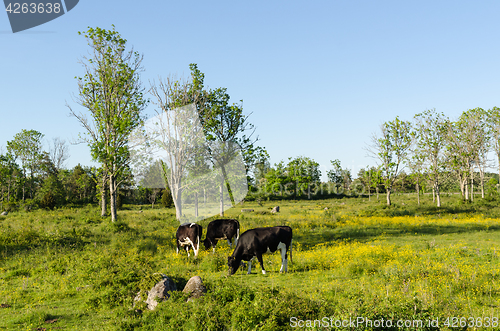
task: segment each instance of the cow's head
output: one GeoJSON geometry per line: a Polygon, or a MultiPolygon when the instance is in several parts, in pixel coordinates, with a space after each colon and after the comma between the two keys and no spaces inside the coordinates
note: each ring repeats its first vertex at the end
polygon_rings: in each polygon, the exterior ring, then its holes
{"type": "Polygon", "coordinates": [[[228,258],[229,274],[232,275],[238,270],[241,261],[237,261],[233,256],[229,256],[228,258]]]}
{"type": "Polygon", "coordinates": [[[209,249],[211,246],[211,242],[207,237],[204,241],[204,243],[205,249],[209,249]]]}

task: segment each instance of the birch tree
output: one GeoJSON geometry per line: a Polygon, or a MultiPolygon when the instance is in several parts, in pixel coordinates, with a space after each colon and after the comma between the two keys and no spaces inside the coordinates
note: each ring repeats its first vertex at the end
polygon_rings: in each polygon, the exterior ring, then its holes
{"type": "Polygon", "coordinates": [[[437,207],[441,207],[440,188],[440,180],[445,170],[447,164],[446,151],[446,138],[448,126],[448,119],[441,113],[436,112],[434,108],[433,110],[428,110],[422,113],[415,115],[416,125],[416,143],[414,157],[415,162],[414,166],[418,168],[421,164],[418,163],[424,161],[427,171],[427,176],[435,193],[437,202],[437,207]]]}
{"type": "Polygon", "coordinates": [[[42,153],[42,142],[43,134],[35,130],[23,130],[15,135],[13,140],[7,142],[7,150],[9,154],[13,156],[15,161],[19,159],[21,163],[21,168],[23,173],[22,180],[22,198],[25,202],[26,194],[26,182],[29,182],[29,186],[30,198],[33,198],[33,186],[34,176],[38,166],[42,153]],[[30,178],[29,181],[27,179],[28,174],[30,178]]]}
{"type": "MultiPolygon", "coordinates": [[[[130,160],[129,141],[129,136],[143,121],[141,115],[146,103],[143,94],[144,90],[141,85],[138,74],[142,71],[142,56],[132,50],[126,51],[126,41],[113,27],[113,31],[99,28],[90,28],[85,32],[78,32],[86,38],[91,50],[90,58],[84,57],[81,62],[84,68],[85,73],[83,77],[78,77],[78,92],[77,103],[87,109],[90,114],[90,119],[84,114],[72,109],[69,105],[70,114],[76,118],[85,129],[84,135],[80,136],[81,142],[85,142],[89,145],[93,159],[101,164],[103,178],[101,183],[106,185],[106,179],[109,186],[111,218],[113,222],[117,220],[117,211],[116,204],[118,187],[126,178],[125,174],[130,160]]],[[[102,199],[103,206],[106,199],[102,199]]]]}
{"type": "Polygon", "coordinates": [[[412,137],[413,133],[410,121],[401,121],[397,116],[394,121],[388,121],[381,125],[380,137],[374,134],[372,137],[372,145],[368,147],[368,152],[379,160],[384,179],[384,183],[386,190],[387,205],[391,206],[391,201],[390,197],[395,180],[402,169],[412,143],[412,137]]]}

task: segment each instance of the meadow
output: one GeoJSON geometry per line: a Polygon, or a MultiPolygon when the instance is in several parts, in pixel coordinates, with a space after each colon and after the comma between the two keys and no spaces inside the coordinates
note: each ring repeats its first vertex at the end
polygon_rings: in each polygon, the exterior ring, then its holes
{"type": "MultiPolygon", "coordinates": [[[[279,274],[280,262],[279,253],[263,256],[268,275],[261,275],[259,263],[255,264],[250,276],[243,267],[233,276],[228,276],[227,257],[232,253],[226,242],[219,242],[215,253],[202,249],[198,258],[175,252],[175,232],[178,225],[173,209],[126,205],[119,213],[119,222],[100,217],[98,207],[90,205],[53,210],[19,211],[0,217],[0,330],[285,330],[296,329],[319,330],[449,330],[500,329],[500,205],[498,201],[477,199],[474,203],[463,203],[458,195],[443,196],[443,208],[434,208],[431,197],[425,196],[417,207],[415,195],[394,195],[392,207],[385,206],[385,197],[340,198],[336,199],[247,202],[227,211],[225,217],[239,219],[242,231],[259,226],[290,225],[294,231],[293,258],[287,274],[279,274]],[[169,275],[181,290],[191,276],[200,275],[209,291],[202,299],[186,302],[186,296],[178,291],[151,312],[140,305],[133,308],[133,299],[138,291],[150,289],[159,278],[159,273],[169,275]],[[395,326],[398,320],[412,322],[400,327],[395,326]],[[280,213],[271,214],[270,209],[280,205],[280,213]],[[252,208],[254,212],[241,213],[242,208],[252,208]]],[[[200,222],[205,229],[211,218],[200,222]]]]}

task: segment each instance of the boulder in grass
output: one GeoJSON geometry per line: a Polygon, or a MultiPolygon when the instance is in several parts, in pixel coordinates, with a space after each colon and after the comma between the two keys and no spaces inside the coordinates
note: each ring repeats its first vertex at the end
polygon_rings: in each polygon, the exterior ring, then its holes
{"type": "Polygon", "coordinates": [[[251,209],[241,209],[241,212],[252,212],[255,210],[251,209]]]}
{"type": "Polygon", "coordinates": [[[191,278],[190,278],[182,292],[189,294],[188,302],[194,299],[196,299],[202,297],[207,291],[207,290],[203,283],[201,278],[199,276],[195,276],[191,278]]]}
{"type": "MultiPolygon", "coordinates": [[[[177,289],[175,284],[167,275],[162,275],[162,279],[149,291],[148,290],[148,295],[146,300],[147,308],[150,310],[154,310],[158,304],[158,301],[163,301],[167,300],[170,296],[169,292],[176,291],[177,289]]],[[[134,299],[134,301],[141,301],[141,293],[140,291],[134,299]]]]}
{"type": "Polygon", "coordinates": [[[0,216],[6,216],[9,214],[7,213],[9,212],[5,211],[1,213],[0,216]]]}
{"type": "Polygon", "coordinates": [[[279,212],[280,211],[280,207],[279,206],[275,206],[272,210],[271,213],[274,213],[272,214],[279,212]]]}

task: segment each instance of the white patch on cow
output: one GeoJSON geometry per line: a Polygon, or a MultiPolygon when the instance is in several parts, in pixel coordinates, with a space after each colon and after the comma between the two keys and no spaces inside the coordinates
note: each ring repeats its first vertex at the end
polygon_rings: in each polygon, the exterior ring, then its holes
{"type": "Polygon", "coordinates": [[[191,227],[195,225],[195,223],[191,223],[189,227],[191,227]]]}
{"type": "Polygon", "coordinates": [[[235,246],[236,248],[238,241],[239,237],[239,233],[240,231],[238,227],[237,232],[237,233],[235,241],[235,246]]]}
{"type": "Polygon", "coordinates": [[[287,273],[287,269],[286,248],[286,244],[280,242],[277,248],[277,249],[281,250],[281,256],[282,264],[280,269],[280,273],[283,272],[283,268],[287,273]]]}
{"type": "Polygon", "coordinates": [[[266,274],[266,271],[264,270],[262,270],[262,274],[266,275],[264,274],[266,274]]]}
{"type": "Polygon", "coordinates": [[[199,237],[197,237],[198,244],[197,242],[198,249],[195,249],[194,243],[191,241],[189,237],[185,237],[184,241],[179,240],[179,245],[180,243],[181,247],[187,246],[185,248],[188,255],[188,257],[190,257],[189,248],[190,245],[192,247],[196,257],[198,255],[199,243],[199,237]]]}
{"type": "Polygon", "coordinates": [[[200,246],[200,238],[201,237],[197,236],[197,247],[195,250],[194,244],[192,245],[194,253],[195,253],[195,257],[197,257],[199,248],[200,246]]]}

